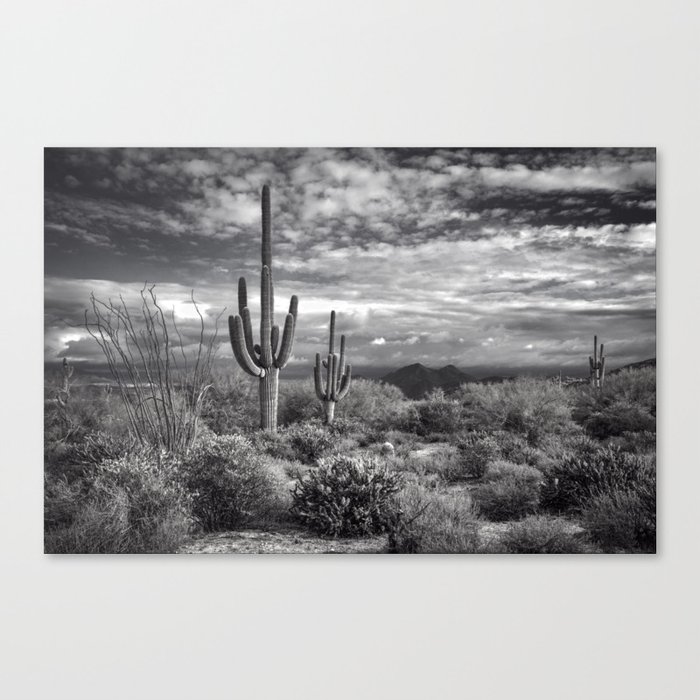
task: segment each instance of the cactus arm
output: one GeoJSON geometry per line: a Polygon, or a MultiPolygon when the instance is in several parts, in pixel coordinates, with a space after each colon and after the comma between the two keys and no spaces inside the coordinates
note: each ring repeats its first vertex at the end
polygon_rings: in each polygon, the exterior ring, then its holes
{"type": "Polygon", "coordinates": [[[248,353],[255,360],[255,346],[253,338],[252,325],[249,307],[244,307],[240,315],[242,319],[245,343],[248,353]]]}
{"type": "Polygon", "coordinates": [[[241,368],[249,374],[256,377],[264,376],[264,370],[256,364],[250,355],[245,345],[245,339],[242,318],[238,316],[229,316],[228,320],[230,340],[234,355],[241,368]]]}
{"type": "Polygon", "coordinates": [[[331,369],[331,384],[329,394],[330,392],[330,401],[336,401],[338,384],[337,380],[338,360],[338,355],[335,353],[333,353],[331,361],[332,362],[331,369]]]}
{"type": "Polygon", "coordinates": [[[317,397],[321,400],[325,400],[325,392],[323,386],[321,371],[321,367],[320,354],[317,352],[316,357],[314,371],[314,379],[315,389],[317,397]]]}
{"type": "Polygon", "coordinates": [[[337,400],[340,401],[346,396],[349,391],[351,382],[352,368],[350,364],[348,364],[340,382],[340,387],[337,393],[337,400]]]}
{"type": "Polygon", "coordinates": [[[594,335],[594,356],[593,354],[594,362],[594,366],[597,365],[598,360],[598,356],[597,354],[598,350],[597,345],[597,335],[594,335]]]}
{"type": "Polygon", "coordinates": [[[243,316],[243,310],[248,306],[247,299],[247,291],[246,282],[244,277],[240,277],[238,283],[238,301],[239,315],[243,316]]]}
{"type": "Polygon", "coordinates": [[[278,368],[282,369],[287,363],[292,352],[295,329],[295,318],[290,312],[286,318],[284,328],[282,335],[282,340],[275,364],[278,368]]]}
{"type": "Polygon", "coordinates": [[[277,351],[279,340],[280,330],[278,325],[274,324],[271,331],[271,349],[273,357],[274,357],[277,351]]]}
{"type": "Polygon", "coordinates": [[[293,295],[290,300],[289,311],[288,313],[292,314],[296,325],[298,310],[298,299],[296,295],[293,295]]]}
{"type": "Polygon", "coordinates": [[[605,357],[601,357],[600,376],[600,381],[601,385],[603,384],[605,373],[605,357]]]}
{"type": "Polygon", "coordinates": [[[332,371],[332,355],[328,354],[326,361],[326,374],[325,397],[326,401],[331,399],[331,390],[333,378],[332,371]]]}
{"type": "Polygon", "coordinates": [[[270,269],[265,265],[262,270],[261,285],[261,314],[260,337],[260,362],[263,367],[270,368],[273,363],[271,344],[270,287],[270,269]]]}
{"type": "Polygon", "coordinates": [[[339,389],[343,377],[345,372],[345,335],[341,335],[340,342],[340,355],[337,374],[337,388],[339,389]]]}
{"type": "Polygon", "coordinates": [[[271,212],[270,189],[268,185],[264,185],[262,191],[262,244],[261,249],[262,265],[271,269],[272,263],[271,236],[271,212]]]}
{"type": "Polygon", "coordinates": [[[335,310],[331,311],[330,320],[329,346],[329,354],[333,354],[335,351],[335,310]]]}
{"type": "Polygon", "coordinates": [[[595,366],[594,361],[592,356],[589,356],[589,365],[591,370],[593,370],[595,366]]]}

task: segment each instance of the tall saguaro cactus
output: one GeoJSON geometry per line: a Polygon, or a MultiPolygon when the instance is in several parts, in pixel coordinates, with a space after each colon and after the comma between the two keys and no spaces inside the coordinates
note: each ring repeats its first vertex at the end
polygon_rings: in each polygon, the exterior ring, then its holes
{"type": "Polygon", "coordinates": [[[277,431],[278,386],[279,372],[287,363],[292,352],[297,315],[298,300],[295,294],[291,298],[280,342],[280,327],[274,323],[274,291],[272,273],[270,186],[264,185],[262,192],[262,256],[260,344],[254,344],[245,278],[240,277],[238,287],[238,303],[239,313],[235,316],[229,316],[229,330],[231,343],[235,358],[244,371],[259,379],[260,422],[262,430],[277,431]]]}
{"type": "Polygon", "coordinates": [[[318,398],[323,402],[325,423],[330,425],[333,421],[336,402],[342,400],[348,393],[351,381],[351,365],[345,365],[345,336],[341,334],[340,343],[340,355],[335,353],[335,311],[332,311],[330,317],[330,326],[329,349],[326,360],[321,361],[320,353],[316,354],[314,374],[315,389],[318,398]],[[326,372],[326,380],[324,385],[322,374],[322,365],[326,372]]]}
{"type": "Polygon", "coordinates": [[[591,385],[596,388],[602,388],[604,383],[605,369],[604,344],[600,343],[600,354],[598,354],[597,334],[594,338],[594,352],[593,356],[589,356],[590,376],[591,385]]]}

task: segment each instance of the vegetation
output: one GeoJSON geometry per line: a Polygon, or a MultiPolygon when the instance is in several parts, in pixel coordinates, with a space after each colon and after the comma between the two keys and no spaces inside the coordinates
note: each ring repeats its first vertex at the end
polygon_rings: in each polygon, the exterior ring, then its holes
{"type": "Polygon", "coordinates": [[[226,436],[213,436],[202,439],[182,460],[178,467],[179,477],[190,496],[192,516],[204,531],[230,530],[252,522],[261,523],[287,508],[284,475],[273,471],[271,460],[265,460],[247,439],[238,435],[226,436]]]}
{"type": "Polygon", "coordinates": [[[223,376],[212,372],[217,328],[206,338],[204,318],[192,297],[199,320],[199,337],[187,340],[180,334],[174,315],[166,316],[152,287],[142,289],[138,312],[124,302],[92,300],[85,324],[106,358],[112,381],[107,387],[80,382],[80,372],[66,360],[45,388],[45,548],[47,552],[175,552],[201,533],[256,529],[290,537],[375,538],[383,551],[399,553],[526,553],[653,552],[656,548],[656,369],[645,367],[605,373],[604,347],[595,340],[589,382],[569,385],[528,376],[493,384],[465,383],[448,395],[442,388],[411,401],[395,386],[366,379],[352,379],[343,335],[335,353],[335,311],[331,312],[328,354],[305,379],[279,383],[279,373],[291,356],[297,320],[297,297],[292,297],[282,332],[274,319],[269,187],[262,188],[261,343],[254,344],[245,279],[239,281],[238,314],[229,318],[230,341],[242,371],[259,379],[257,398],[240,372],[223,376]]]}
{"type": "Polygon", "coordinates": [[[320,353],[316,354],[314,373],[314,380],[316,395],[322,401],[325,421],[329,425],[333,423],[336,403],[344,398],[349,391],[351,380],[351,365],[345,363],[345,336],[341,335],[339,357],[335,352],[335,311],[331,311],[329,329],[329,350],[327,358],[321,363],[320,353]],[[322,365],[326,372],[325,384],[322,378],[322,365]]]}
{"type": "Polygon", "coordinates": [[[294,486],[292,512],[304,525],[321,534],[339,537],[365,536],[381,533],[387,529],[392,511],[391,497],[399,488],[400,476],[374,458],[368,457],[355,458],[338,455],[320,461],[318,468],[299,478],[294,486]]]}
{"type": "Polygon", "coordinates": [[[229,334],[234,355],[242,370],[259,379],[260,417],[260,428],[274,432],[277,428],[278,388],[279,371],[285,367],[292,352],[297,315],[298,299],[292,295],[280,342],[280,327],[274,323],[274,290],[272,273],[270,189],[266,184],[262,191],[262,251],[260,343],[254,345],[250,311],[248,307],[246,282],[244,277],[239,278],[238,295],[239,314],[229,317],[229,334]]]}

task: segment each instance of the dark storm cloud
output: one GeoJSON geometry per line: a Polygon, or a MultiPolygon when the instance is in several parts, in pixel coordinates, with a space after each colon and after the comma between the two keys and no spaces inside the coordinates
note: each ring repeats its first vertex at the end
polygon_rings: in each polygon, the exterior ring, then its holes
{"type": "Polygon", "coordinates": [[[47,149],[45,159],[45,203],[47,356],[96,357],[80,329],[74,328],[93,288],[97,295],[137,294],[146,279],[157,283],[161,295],[183,322],[190,322],[186,302],[193,287],[208,314],[235,305],[235,279],[245,273],[254,297],[259,275],[260,187],[266,182],[272,185],[276,292],[281,307],[292,293],[300,294],[302,313],[294,360],[301,366],[319,349],[331,307],[337,310],[357,364],[453,363],[468,366],[489,362],[513,365],[565,364],[587,353],[593,331],[606,336],[611,348],[638,348],[641,356],[654,355],[655,263],[655,155],[653,149],[47,149]]]}

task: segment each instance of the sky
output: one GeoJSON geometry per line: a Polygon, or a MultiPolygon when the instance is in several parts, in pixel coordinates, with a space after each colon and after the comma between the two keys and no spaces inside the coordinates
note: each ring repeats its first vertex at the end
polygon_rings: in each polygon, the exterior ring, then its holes
{"type": "Polygon", "coordinates": [[[198,336],[198,320],[190,299],[192,290],[210,330],[223,308],[218,363],[236,365],[227,338],[225,316],[237,310],[237,279],[246,276],[256,336],[259,319],[261,188],[267,182],[272,190],[273,273],[277,309],[286,308],[293,293],[300,298],[294,354],[286,371],[290,377],[309,374],[316,352],[326,352],[330,310],[337,310],[337,332],[347,335],[348,358],[359,374],[376,375],[417,362],[436,368],[450,363],[477,374],[539,372],[587,373],[594,333],[605,343],[610,368],[655,356],[656,187],[654,149],[551,149],[415,148],[319,149],[50,148],[45,150],[45,360],[50,363],[65,358],[85,366],[103,361],[100,349],[81,326],[91,292],[101,299],[121,296],[135,307],[144,282],[152,283],[163,307],[173,312],[188,344],[198,336]]]}

